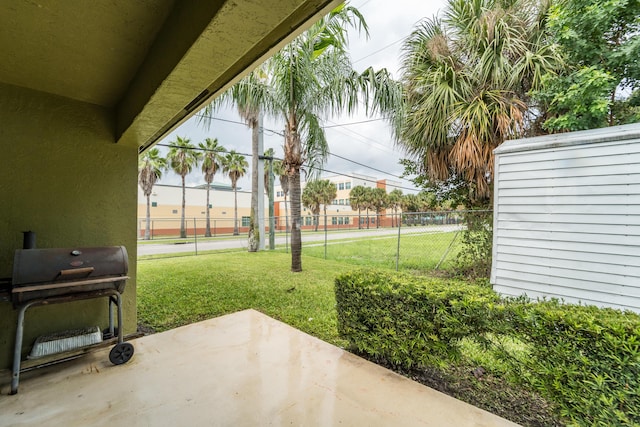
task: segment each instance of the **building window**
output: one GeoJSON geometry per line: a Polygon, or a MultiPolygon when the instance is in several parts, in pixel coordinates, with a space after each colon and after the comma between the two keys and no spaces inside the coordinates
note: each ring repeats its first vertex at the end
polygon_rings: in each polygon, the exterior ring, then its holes
{"type": "Polygon", "coordinates": [[[177,208],[176,210],[175,208],[173,211],[172,209],[172,214],[177,214],[178,212],[177,208]]]}
{"type": "Polygon", "coordinates": [[[344,223],[345,225],[349,225],[350,223],[350,218],[348,217],[344,217],[344,223]]]}
{"type": "Polygon", "coordinates": [[[338,223],[339,225],[343,225],[344,224],[343,217],[339,217],[338,219],[338,223]]]}
{"type": "Polygon", "coordinates": [[[250,225],[250,216],[243,216],[241,222],[242,220],[242,227],[249,227],[250,225]]]}
{"type": "Polygon", "coordinates": [[[351,190],[351,182],[346,182],[345,185],[345,189],[349,190],[350,188],[351,190]]]}
{"type": "Polygon", "coordinates": [[[345,200],[344,199],[340,199],[339,202],[340,205],[344,205],[345,200]]]}
{"type": "Polygon", "coordinates": [[[338,189],[340,190],[344,190],[344,183],[342,182],[338,184],[338,189]]]}
{"type": "Polygon", "coordinates": [[[311,216],[307,216],[306,218],[305,216],[305,225],[308,225],[306,226],[312,225],[312,218],[311,216]]]}
{"type": "Polygon", "coordinates": [[[345,205],[350,205],[350,199],[348,198],[346,199],[345,200],[345,205]]]}
{"type": "Polygon", "coordinates": [[[331,219],[332,225],[337,225],[337,219],[336,217],[332,217],[331,219]]]}
{"type": "Polygon", "coordinates": [[[336,205],[338,204],[338,199],[334,199],[331,204],[336,205]]]}
{"type": "Polygon", "coordinates": [[[151,207],[157,207],[157,202],[151,202],[151,207]]]}
{"type": "Polygon", "coordinates": [[[212,204],[209,204],[208,207],[210,210],[212,208],[212,204]]]}

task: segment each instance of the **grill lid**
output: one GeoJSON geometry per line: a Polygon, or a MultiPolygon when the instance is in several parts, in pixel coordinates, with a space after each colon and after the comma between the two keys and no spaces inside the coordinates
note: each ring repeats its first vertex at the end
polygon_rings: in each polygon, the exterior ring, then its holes
{"type": "Polygon", "coordinates": [[[70,248],[56,248],[16,250],[14,258],[12,286],[16,287],[47,283],[60,283],[102,278],[126,276],[128,269],[128,258],[126,248],[122,246],[109,246],[107,247],[70,248]]]}

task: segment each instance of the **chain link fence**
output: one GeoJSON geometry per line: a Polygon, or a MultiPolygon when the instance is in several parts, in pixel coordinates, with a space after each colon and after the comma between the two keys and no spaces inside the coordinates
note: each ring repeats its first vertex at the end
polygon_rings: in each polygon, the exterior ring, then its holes
{"type": "MultiPolygon", "coordinates": [[[[388,213],[381,215],[364,211],[359,215],[304,215],[301,219],[303,255],[339,261],[355,265],[421,272],[440,270],[465,269],[481,276],[486,274],[491,262],[491,235],[492,211],[441,211],[410,213],[388,213]]],[[[187,239],[176,243],[188,243],[181,248],[172,248],[171,252],[201,251],[223,249],[247,249],[249,217],[242,217],[237,220],[238,237],[233,239],[235,224],[233,218],[212,218],[210,222],[211,238],[205,238],[206,222],[204,218],[187,218],[185,222],[187,239]]],[[[265,219],[265,249],[290,250],[290,236],[286,226],[291,224],[291,218],[282,217],[273,218],[273,235],[269,234],[269,218],[265,219]]],[[[180,219],[151,219],[150,224],[150,238],[158,242],[180,238],[180,219]]],[[[146,219],[139,219],[139,238],[144,239],[146,219]]]]}
{"type": "Polygon", "coordinates": [[[375,226],[361,219],[361,228],[356,231],[339,233],[332,230],[323,243],[307,243],[303,234],[303,254],[310,256],[321,257],[357,265],[420,272],[432,271],[440,269],[449,270],[459,268],[460,258],[464,251],[463,242],[468,241],[467,221],[472,217],[482,216],[490,219],[491,211],[435,211],[431,212],[403,213],[396,216],[390,226],[389,218],[379,218],[375,226]]]}

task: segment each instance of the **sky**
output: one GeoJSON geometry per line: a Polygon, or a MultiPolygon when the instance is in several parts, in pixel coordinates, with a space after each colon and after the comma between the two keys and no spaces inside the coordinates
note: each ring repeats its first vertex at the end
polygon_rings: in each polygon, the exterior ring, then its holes
{"type": "MultiPolygon", "coordinates": [[[[356,173],[400,182],[403,193],[411,193],[415,187],[410,181],[398,179],[404,170],[399,162],[403,155],[400,149],[395,146],[389,126],[378,117],[365,115],[363,111],[350,116],[328,117],[323,122],[331,155],[325,164],[323,176],[356,173]]],[[[387,68],[395,79],[400,79],[401,44],[421,19],[434,17],[444,5],[445,0],[397,0],[390,2],[383,0],[351,0],[350,4],[361,11],[369,27],[369,38],[350,30],[349,50],[354,68],[360,72],[371,66],[375,69],[387,68]]],[[[226,108],[217,112],[208,129],[194,116],[159,142],[161,152],[165,155],[167,149],[161,144],[168,144],[178,136],[189,139],[196,145],[208,137],[217,138],[220,144],[229,150],[234,149],[241,153],[251,153],[251,131],[243,124],[235,108],[226,108]]],[[[283,133],[284,124],[265,117],[264,149],[273,148],[278,158],[283,156],[283,137],[277,133],[283,133]]],[[[187,187],[203,184],[204,180],[198,167],[186,179],[187,187]]],[[[179,176],[167,170],[158,184],[180,185],[179,176]]],[[[248,191],[250,187],[250,169],[246,176],[239,181],[238,188],[248,191]]],[[[230,179],[218,173],[213,182],[230,183],[230,179]]],[[[252,160],[247,156],[250,165],[252,160]]]]}

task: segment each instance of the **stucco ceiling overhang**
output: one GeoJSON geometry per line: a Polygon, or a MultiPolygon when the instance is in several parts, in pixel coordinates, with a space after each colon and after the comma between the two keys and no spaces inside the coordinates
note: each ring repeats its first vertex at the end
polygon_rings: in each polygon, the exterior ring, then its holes
{"type": "Polygon", "coordinates": [[[0,2],[0,82],[52,94],[103,107],[113,119],[115,142],[144,148],[150,146],[248,71],[257,65],[339,2],[335,0],[238,0],[234,1],[196,0],[64,0],[16,1],[0,2]]]}

